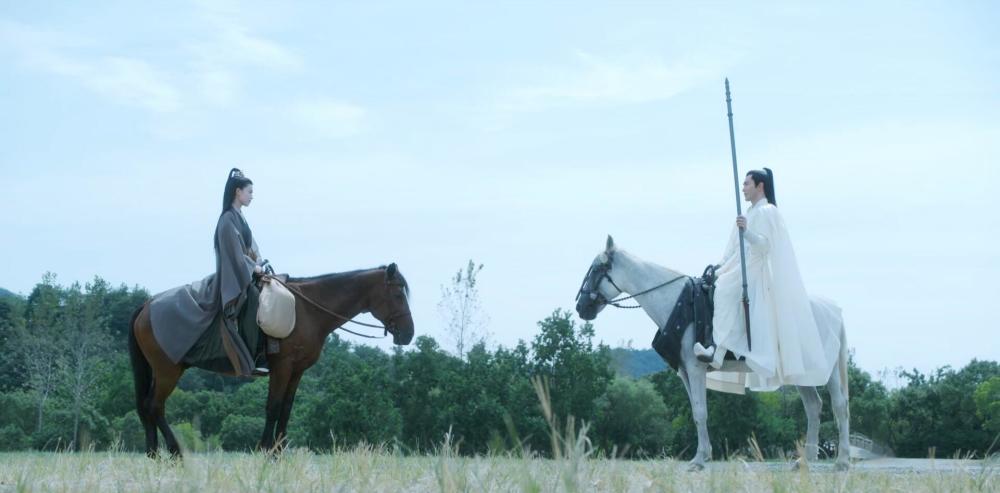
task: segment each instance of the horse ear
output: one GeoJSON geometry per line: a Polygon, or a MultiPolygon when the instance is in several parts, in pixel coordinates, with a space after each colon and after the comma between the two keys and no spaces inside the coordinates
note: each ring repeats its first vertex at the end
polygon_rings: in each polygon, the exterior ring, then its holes
{"type": "Polygon", "coordinates": [[[390,279],[395,277],[398,272],[398,268],[396,264],[397,263],[392,263],[387,267],[386,272],[386,277],[390,279]]]}
{"type": "Polygon", "coordinates": [[[609,234],[607,238],[606,247],[606,251],[610,251],[614,249],[615,247],[614,241],[611,235],[609,234]]]}

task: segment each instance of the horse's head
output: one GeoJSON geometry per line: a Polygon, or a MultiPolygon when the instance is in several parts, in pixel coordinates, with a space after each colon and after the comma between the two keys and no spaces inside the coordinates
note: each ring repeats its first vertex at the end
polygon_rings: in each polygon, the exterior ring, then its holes
{"type": "Polygon", "coordinates": [[[596,257],[585,275],[576,297],[577,301],[576,310],[579,316],[585,320],[593,320],[608,303],[622,292],[610,277],[614,264],[616,249],[613,239],[609,234],[605,250],[596,257]]]}
{"type": "Polygon", "coordinates": [[[414,324],[408,304],[409,296],[409,287],[405,279],[398,269],[395,262],[384,268],[384,278],[383,289],[377,289],[372,302],[371,314],[382,323],[393,336],[393,342],[398,345],[405,345],[410,343],[414,335],[414,324]]]}

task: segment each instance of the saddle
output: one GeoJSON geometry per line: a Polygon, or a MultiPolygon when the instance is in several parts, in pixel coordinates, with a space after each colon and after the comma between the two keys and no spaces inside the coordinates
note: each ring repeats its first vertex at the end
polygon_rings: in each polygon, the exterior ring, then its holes
{"type": "MultiPolygon", "coordinates": [[[[712,336],[712,322],[714,311],[714,294],[717,277],[715,273],[716,265],[708,265],[700,278],[688,278],[684,288],[665,325],[656,331],[652,344],[655,351],[675,370],[679,369],[681,341],[688,327],[692,326],[695,331],[695,340],[707,347],[714,344],[712,336]]],[[[732,352],[727,352],[724,359],[736,359],[732,352]]]]}

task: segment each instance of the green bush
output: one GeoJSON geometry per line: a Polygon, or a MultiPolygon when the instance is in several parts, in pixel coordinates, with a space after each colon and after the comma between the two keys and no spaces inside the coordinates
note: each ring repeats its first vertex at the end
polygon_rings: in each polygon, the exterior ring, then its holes
{"type": "Polygon", "coordinates": [[[130,411],[124,415],[113,420],[111,425],[115,440],[120,448],[125,451],[145,451],[145,436],[143,427],[135,411],[130,411]]]}
{"type": "Polygon", "coordinates": [[[201,434],[191,423],[181,422],[182,423],[172,424],[171,428],[174,433],[176,439],[179,441],[182,451],[201,452],[209,451],[206,443],[202,438],[201,434]]]}
{"type": "Polygon", "coordinates": [[[37,415],[37,411],[35,399],[33,395],[26,392],[19,392],[0,393],[0,423],[15,425],[22,430],[33,430],[36,424],[37,415]]]}
{"type": "Polygon", "coordinates": [[[73,423],[71,413],[63,407],[58,409],[55,404],[50,400],[50,405],[45,406],[47,409],[52,408],[54,411],[46,412],[41,430],[33,432],[30,439],[32,448],[39,450],[64,450],[72,444],[73,436],[73,423]]]}
{"type": "Polygon", "coordinates": [[[615,378],[609,385],[606,392],[597,401],[597,412],[593,434],[596,444],[608,453],[617,448],[618,453],[637,457],[654,456],[660,453],[667,447],[670,436],[670,423],[666,405],[650,381],[625,378],[615,378]]]}
{"type": "Polygon", "coordinates": [[[29,443],[29,438],[20,427],[14,424],[9,424],[0,428],[0,451],[11,451],[22,450],[28,447],[29,443]]]}
{"type": "Polygon", "coordinates": [[[1000,376],[995,376],[977,386],[974,396],[978,416],[983,420],[983,426],[989,433],[996,434],[1000,434],[1000,376]]]}
{"type": "Polygon", "coordinates": [[[226,417],[222,424],[222,428],[220,434],[221,444],[223,449],[231,451],[248,451],[255,448],[263,431],[264,422],[264,418],[260,417],[251,417],[234,414],[226,417]]]}

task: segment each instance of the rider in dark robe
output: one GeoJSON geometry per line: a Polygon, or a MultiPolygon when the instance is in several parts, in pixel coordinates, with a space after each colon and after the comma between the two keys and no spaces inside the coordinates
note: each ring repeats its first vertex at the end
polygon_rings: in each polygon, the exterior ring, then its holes
{"type": "Polygon", "coordinates": [[[222,347],[234,373],[241,376],[267,373],[266,358],[263,354],[264,338],[259,328],[252,324],[241,324],[239,320],[248,298],[257,296],[254,278],[262,272],[260,254],[249,227],[240,210],[252,201],[252,182],[235,167],[230,173],[224,193],[223,210],[219,217],[215,234],[216,269],[214,273],[199,281],[172,289],[156,295],[151,302],[150,313],[154,336],[169,358],[175,363],[180,362],[200,339],[204,340],[205,331],[217,326],[222,347]]]}

